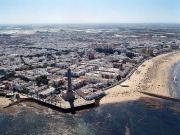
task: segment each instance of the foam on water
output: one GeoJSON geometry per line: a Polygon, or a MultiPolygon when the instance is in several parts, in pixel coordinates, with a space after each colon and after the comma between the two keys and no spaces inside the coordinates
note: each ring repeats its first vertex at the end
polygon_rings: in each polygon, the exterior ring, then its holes
{"type": "Polygon", "coordinates": [[[171,79],[169,81],[171,91],[173,94],[171,95],[177,98],[180,98],[180,80],[179,82],[180,78],[180,62],[178,62],[172,67],[171,72],[171,78],[170,76],[171,79]]]}

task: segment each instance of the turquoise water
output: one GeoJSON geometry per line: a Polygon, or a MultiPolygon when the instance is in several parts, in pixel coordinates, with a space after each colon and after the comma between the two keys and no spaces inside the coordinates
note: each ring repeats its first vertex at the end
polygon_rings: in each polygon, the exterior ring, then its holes
{"type": "MultiPolygon", "coordinates": [[[[146,99],[140,99],[140,100],[115,104],[105,105],[99,107],[84,111],[78,112],[74,115],[70,114],[64,114],[57,112],[52,112],[49,114],[45,114],[42,112],[38,112],[31,108],[24,107],[17,113],[12,115],[8,114],[0,113],[0,134],[6,135],[19,135],[28,134],[33,135],[37,134],[40,135],[49,134],[53,134],[74,135],[180,135],[180,103],[176,103],[174,102],[157,99],[156,100],[148,99],[148,101],[152,101],[154,104],[149,104],[146,99]]],[[[171,87],[173,87],[174,94],[176,97],[180,97],[180,80],[180,63],[177,63],[172,71],[172,76],[170,81],[171,87]]]]}

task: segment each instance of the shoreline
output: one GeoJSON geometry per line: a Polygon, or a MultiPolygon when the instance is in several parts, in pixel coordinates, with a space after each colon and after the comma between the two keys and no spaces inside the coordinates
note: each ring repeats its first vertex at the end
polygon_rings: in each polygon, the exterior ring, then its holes
{"type": "Polygon", "coordinates": [[[142,97],[146,97],[148,96],[138,92],[138,91],[147,92],[164,96],[172,96],[172,89],[170,89],[170,83],[171,71],[174,65],[179,61],[180,61],[180,51],[174,51],[176,52],[172,52],[159,55],[143,62],[137,69],[130,77],[130,78],[118,85],[107,90],[106,89],[107,96],[105,96],[102,100],[101,98],[100,104],[104,104],[117,103],[121,102],[126,101],[136,100],[142,97]],[[129,87],[122,87],[122,85],[126,85],[129,87]]]}
{"type": "Polygon", "coordinates": [[[173,79],[176,79],[174,77],[178,75],[175,73],[177,69],[180,65],[180,61],[177,62],[171,67],[170,74],[172,75],[168,77],[170,77],[169,82],[169,89],[171,90],[170,93],[171,91],[171,96],[175,97],[179,97],[179,93],[180,94],[177,90],[177,87],[176,89],[174,84],[175,82],[173,81],[177,81],[173,79]]]}

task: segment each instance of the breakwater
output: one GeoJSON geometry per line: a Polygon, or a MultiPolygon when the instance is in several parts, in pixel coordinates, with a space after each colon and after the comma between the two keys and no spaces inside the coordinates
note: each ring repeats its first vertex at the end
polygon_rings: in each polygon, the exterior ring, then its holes
{"type": "Polygon", "coordinates": [[[173,101],[180,102],[180,99],[172,97],[164,96],[165,95],[160,95],[152,93],[139,91],[140,93],[150,96],[163,99],[173,101]]]}

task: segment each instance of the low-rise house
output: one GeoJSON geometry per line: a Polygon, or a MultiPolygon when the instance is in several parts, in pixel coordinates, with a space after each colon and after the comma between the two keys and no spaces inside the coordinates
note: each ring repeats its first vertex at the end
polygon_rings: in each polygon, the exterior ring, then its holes
{"type": "Polygon", "coordinates": [[[76,79],[72,81],[72,85],[74,89],[78,89],[84,86],[85,84],[86,86],[86,79],[84,78],[79,78],[77,79],[76,79]]]}
{"type": "Polygon", "coordinates": [[[74,69],[71,73],[72,77],[79,77],[85,75],[86,71],[87,70],[81,70],[83,69],[79,70],[75,70],[74,72],[74,69]]]}
{"type": "Polygon", "coordinates": [[[54,74],[62,69],[58,68],[49,68],[48,71],[48,73],[54,74]]]}
{"type": "Polygon", "coordinates": [[[55,67],[62,68],[60,69],[64,69],[70,66],[69,65],[69,64],[65,62],[58,62],[60,63],[56,63],[55,67]]]}
{"type": "Polygon", "coordinates": [[[49,85],[50,85],[57,88],[57,87],[61,87],[60,86],[65,84],[65,78],[61,77],[58,77],[54,78],[49,81],[49,85]]]}
{"type": "Polygon", "coordinates": [[[55,92],[55,88],[53,87],[49,87],[48,89],[44,90],[43,91],[39,93],[39,96],[44,98],[54,93],[55,92]]]}

